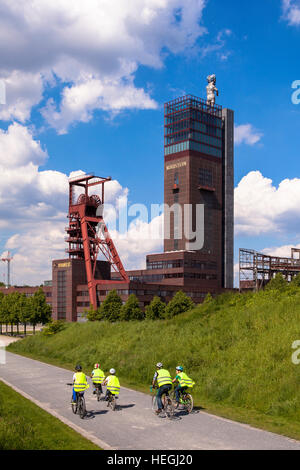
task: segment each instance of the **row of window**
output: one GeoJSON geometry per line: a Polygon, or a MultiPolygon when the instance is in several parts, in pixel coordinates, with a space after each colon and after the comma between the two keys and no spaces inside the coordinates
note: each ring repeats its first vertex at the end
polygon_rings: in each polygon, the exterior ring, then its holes
{"type": "Polygon", "coordinates": [[[191,127],[194,129],[198,130],[206,134],[212,135],[221,138],[222,136],[222,129],[206,124],[196,121],[192,121],[191,123],[191,127]]]}
{"type": "MultiPolygon", "coordinates": [[[[165,138],[173,134],[184,130],[186,133],[191,129],[197,130],[203,133],[221,138],[222,136],[222,129],[218,127],[214,127],[214,126],[197,121],[193,120],[185,120],[176,122],[172,125],[165,127],[165,138]]],[[[185,139],[180,139],[183,140],[185,139]]]]}
{"type": "Polygon", "coordinates": [[[178,268],[183,267],[183,260],[175,260],[173,261],[166,261],[152,262],[148,262],[147,265],[147,269],[151,270],[168,269],[178,268]]]}
{"type": "Polygon", "coordinates": [[[190,149],[193,150],[209,155],[210,155],[221,158],[222,156],[222,150],[203,144],[197,142],[191,141],[190,144],[190,149]]]}
{"type": "Polygon", "coordinates": [[[219,148],[222,148],[222,143],[221,139],[220,139],[204,134],[194,131],[191,134],[193,135],[190,137],[198,142],[201,142],[206,144],[215,146],[219,148]]]}
{"type": "Polygon", "coordinates": [[[219,128],[222,128],[222,119],[218,117],[212,115],[212,114],[197,110],[187,110],[173,114],[174,115],[165,116],[165,125],[171,125],[169,124],[175,125],[178,121],[187,120],[191,120],[191,119],[199,121],[206,124],[212,125],[219,128]]]}
{"type": "Polygon", "coordinates": [[[185,267],[201,269],[216,269],[218,265],[214,262],[203,262],[195,260],[188,261],[178,260],[174,260],[172,261],[162,261],[148,262],[147,265],[147,269],[152,270],[168,269],[185,267]]]}
{"type": "Polygon", "coordinates": [[[213,156],[221,158],[222,156],[222,150],[197,142],[191,141],[186,141],[167,147],[165,147],[164,152],[165,155],[168,155],[180,152],[187,150],[195,150],[202,153],[213,156]]]}
{"type": "Polygon", "coordinates": [[[192,139],[197,141],[198,142],[207,143],[205,144],[213,145],[220,148],[222,147],[222,143],[221,139],[198,132],[193,130],[194,131],[191,131],[179,132],[170,136],[165,137],[165,145],[169,145],[186,140],[188,140],[192,139]]]}
{"type": "Polygon", "coordinates": [[[213,185],[213,177],[212,170],[201,168],[199,168],[199,177],[198,179],[199,185],[203,186],[212,187],[213,185]]]}

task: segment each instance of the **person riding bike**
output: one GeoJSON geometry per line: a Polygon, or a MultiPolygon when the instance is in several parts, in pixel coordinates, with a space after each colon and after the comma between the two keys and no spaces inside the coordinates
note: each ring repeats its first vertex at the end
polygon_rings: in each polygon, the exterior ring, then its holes
{"type": "Polygon", "coordinates": [[[175,382],[179,383],[175,389],[176,403],[176,408],[178,408],[180,401],[180,394],[182,394],[186,393],[187,389],[193,387],[195,383],[192,379],[188,377],[186,373],[182,371],[184,370],[182,366],[177,366],[176,369],[176,375],[175,379],[171,382],[175,383],[175,382]]]}
{"type": "Polygon", "coordinates": [[[155,414],[159,414],[161,413],[163,408],[162,401],[162,395],[170,391],[172,387],[172,381],[171,376],[168,370],[164,369],[163,368],[163,364],[161,363],[157,363],[156,368],[157,369],[154,375],[152,383],[152,387],[155,388],[157,384],[158,391],[157,394],[157,403],[158,409],[155,414]]]}
{"type": "Polygon", "coordinates": [[[85,390],[89,388],[89,384],[87,383],[87,379],[86,375],[82,372],[82,368],[80,364],[76,365],[75,370],[76,371],[73,376],[73,388],[72,403],[75,404],[76,402],[77,393],[84,393],[85,390]]]}
{"type": "MultiPolygon", "coordinates": [[[[111,374],[104,380],[103,385],[107,385],[106,397],[105,395],[105,400],[108,400],[110,395],[114,395],[116,399],[117,398],[119,394],[120,390],[120,383],[118,377],[115,375],[116,373],[115,369],[111,368],[109,372],[111,374]]],[[[106,406],[109,406],[109,402],[108,405],[106,406]]]]}
{"type": "Polygon", "coordinates": [[[96,389],[99,388],[101,393],[103,393],[102,388],[102,383],[105,378],[105,376],[104,372],[100,369],[100,365],[98,363],[94,365],[94,368],[92,372],[91,373],[91,377],[93,384],[94,388],[93,393],[94,395],[96,393],[96,389]]]}

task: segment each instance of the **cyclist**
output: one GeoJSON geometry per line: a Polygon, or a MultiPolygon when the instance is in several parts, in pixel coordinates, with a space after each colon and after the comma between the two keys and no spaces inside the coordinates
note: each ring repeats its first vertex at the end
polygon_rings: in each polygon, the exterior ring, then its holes
{"type": "Polygon", "coordinates": [[[188,388],[192,388],[194,386],[195,382],[187,376],[187,374],[182,370],[184,370],[182,366],[177,366],[176,369],[176,376],[172,382],[174,383],[176,382],[179,384],[175,388],[176,404],[176,408],[178,408],[180,401],[180,394],[184,394],[187,390],[188,388]]]}
{"type": "Polygon", "coordinates": [[[96,389],[99,388],[101,393],[103,393],[102,388],[102,383],[105,378],[105,376],[104,372],[100,369],[100,365],[98,363],[94,365],[94,368],[92,372],[91,373],[91,377],[93,384],[94,388],[93,393],[94,395],[96,393],[96,389]]]}
{"type": "MultiPolygon", "coordinates": [[[[117,398],[119,394],[120,390],[120,383],[118,377],[116,376],[116,372],[113,368],[109,370],[110,375],[104,380],[103,385],[107,385],[107,389],[105,398],[106,402],[108,400],[110,395],[114,395],[116,399],[117,398]]],[[[106,405],[109,406],[109,403],[106,405]]]]}
{"type": "Polygon", "coordinates": [[[153,388],[157,386],[158,390],[157,395],[157,401],[158,409],[155,414],[160,414],[162,411],[163,406],[162,403],[162,395],[170,391],[172,387],[172,381],[171,376],[168,370],[164,369],[163,368],[163,364],[161,363],[157,363],[156,368],[157,369],[154,375],[152,383],[153,388]]]}
{"type": "Polygon", "coordinates": [[[82,368],[80,364],[76,365],[75,370],[76,371],[73,376],[73,390],[72,403],[74,404],[76,403],[76,399],[77,393],[84,393],[85,390],[89,388],[89,384],[87,383],[87,379],[86,375],[82,372],[82,368]]]}

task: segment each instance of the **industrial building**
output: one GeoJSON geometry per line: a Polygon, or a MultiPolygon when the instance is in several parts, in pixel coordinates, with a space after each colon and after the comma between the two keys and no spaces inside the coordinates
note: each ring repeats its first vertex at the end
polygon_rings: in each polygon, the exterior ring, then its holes
{"type": "Polygon", "coordinates": [[[291,251],[291,257],[279,257],[257,252],[255,250],[245,249],[239,249],[239,285],[240,291],[254,290],[257,291],[265,287],[270,280],[278,273],[281,273],[286,280],[290,282],[294,276],[300,274],[300,249],[292,248],[291,251]]]}
{"type": "MultiPolygon", "coordinates": [[[[85,310],[91,306],[97,308],[111,289],[116,289],[124,303],[130,294],[136,294],[143,309],[156,294],[167,303],[179,289],[184,291],[197,303],[202,302],[208,292],[216,294],[233,288],[233,257],[234,223],[233,219],[234,163],[234,112],[208,100],[186,95],[165,104],[164,109],[164,198],[165,208],[171,208],[165,216],[164,252],[146,255],[146,269],[125,271],[103,217],[105,183],[111,179],[95,176],[91,174],[71,179],[69,183],[69,224],[66,228],[67,259],[52,260],[52,286],[43,286],[48,303],[52,305],[52,318],[70,321],[83,320],[85,310]],[[89,193],[90,189],[97,187],[97,195],[89,193]],[[97,258],[101,253],[102,259],[97,258]]],[[[28,295],[32,295],[35,288],[20,288],[28,295]]]]}

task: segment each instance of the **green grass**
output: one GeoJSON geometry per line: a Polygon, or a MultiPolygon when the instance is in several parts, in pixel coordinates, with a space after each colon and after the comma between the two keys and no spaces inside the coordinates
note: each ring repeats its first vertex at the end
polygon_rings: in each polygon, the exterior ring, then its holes
{"type": "Polygon", "coordinates": [[[50,337],[46,337],[39,333],[10,345],[8,350],[70,369],[79,362],[89,374],[95,362],[99,362],[106,373],[112,366],[116,369],[122,385],[148,392],[157,361],[162,361],[175,377],[175,366],[181,364],[196,383],[193,393],[197,405],[217,414],[300,439],[300,367],[292,363],[292,343],[300,337],[300,289],[292,287],[283,292],[267,291],[247,295],[225,294],[206,304],[197,307],[193,310],[170,320],[135,322],[119,322],[112,324],[107,322],[69,323],[64,330],[50,337]]]}
{"type": "Polygon", "coordinates": [[[0,381],[0,450],[99,450],[101,449],[77,433],[72,429],[28,400],[0,381]]]}

